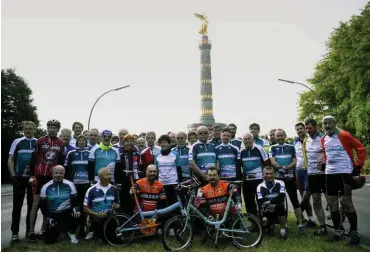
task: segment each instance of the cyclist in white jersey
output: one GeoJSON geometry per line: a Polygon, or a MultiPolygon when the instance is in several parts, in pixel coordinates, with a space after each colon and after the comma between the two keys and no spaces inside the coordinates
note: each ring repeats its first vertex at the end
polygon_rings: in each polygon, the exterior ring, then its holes
{"type": "Polygon", "coordinates": [[[320,236],[327,234],[327,230],[325,222],[325,214],[322,206],[321,197],[322,193],[326,193],[325,165],[324,153],[323,149],[321,145],[321,138],[322,136],[319,132],[316,120],[312,119],[307,119],[305,122],[305,126],[306,130],[309,135],[303,143],[302,152],[303,153],[304,165],[307,169],[308,177],[308,191],[312,196],[313,200],[313,204],[314,210],[318,220],[320,227],[317,231],[314,232],[315,235],[320,236]]]}
{"type": "Polygon", "coordinates": [[[309,219],[305,226],[308,227],[317,227],[313,217],[312,208],[310,201],[311,196],[308,191],[307,182],[308,184],[307,173],[307,166],[305,166],[304,161],[302,147],[307,137],[304,122],[300,122],[295,125],[295,129],[297,133],[298,137],[294,140],[293,144],[295,148],[296,152],[297,163],[296,168],[296,174],[299,192],[301,196],[302,200],[301,204],[302,214],[305,210],[309,219]]]}
{"type": "Polygon", "coordinates": [[[326,168],[325,168],[327,192],[331,215],[336,232],[327,240],[332,241],[338,241],[343,239],[343,232],[340,228],[339,198],[341,198],[341,202],[349,221],[351,229],[350,242],[351,245],[356,245],[361,241],[357,231],[357,215],[351,198],[352,192],[352,185],[354,185],[353,175],[357,176],[360,174],[366,159],[366,150],[364,146],[348,132],[341,130],[336,127],[336,119],[332,116],[325,116],[323,120],[324,128],[326,133],[322,139],[322,145],[324,149],[324,153],[326,162],[326,168]],[[355,151],[357,156],[357,160],[354,157],[353,151],[355,151]]]}

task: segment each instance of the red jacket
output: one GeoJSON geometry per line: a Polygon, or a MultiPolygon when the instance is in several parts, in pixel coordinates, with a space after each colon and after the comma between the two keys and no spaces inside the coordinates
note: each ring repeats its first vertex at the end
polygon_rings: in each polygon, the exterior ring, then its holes
{"type": "MultiPolygon", "coordinates": [[[[360,141],[355,138],[348,132],[343,130],[339,130],[338,137],[341,143],[352,161],[353,165],[356,166],[361,166],[361,173],[363,173],[365,161],[366,161],[366,148],[360,142],[360,141]],[[356,152],[357,158],[355,162],[353,150],[357,151],[356,152]]],[[[327,159],[326,156],[324,142],[325,134],[321,139],[321,143],[324,150],[325,161],[327,159]]]]}
{"type": "Polygon", "coordinates": [[[35,147],[35,150],[33,158],[31,162],[31,174],[38,176],[46,176],[51,177],[51,171],[54,166],[59,165],[64,165],[65,159],[65,151],[64,144],[62,140],[56,137],[51,138],[48,135],[37,140],[35,147]]]}

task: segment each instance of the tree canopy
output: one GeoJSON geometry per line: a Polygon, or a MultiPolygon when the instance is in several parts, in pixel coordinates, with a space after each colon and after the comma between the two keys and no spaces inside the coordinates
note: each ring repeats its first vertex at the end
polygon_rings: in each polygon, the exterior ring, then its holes
{"type": "Polygon", "coordinates": [[[299,118],[301,121],[309,116],[321,121],[323,114],[335,116],[340,127],[349,131],[366,143],[370,143],[370,53],[370,1],[364,8],[359,15],[354,15],[348,22],[341,22],[337,28],[331,34],[326,44],[327,52],[317,64],[313,76],[308,81],[317,95],[309,91],[305,92],[300,95],[299,104],[300,111],[299,118]],[[321,110],[320,102],[323,106],[323,113],[321,110]]]}
{"type": "MultiPolygon", "coordinates": [[[[7,158],[10,147],[14,139],[22,136],[22,125],[24,121],[33,121],[38,127],[39,123],[36,106],[33,106],[32,91],[24,79],[16,74],[14,69],[1,69],[1,124],[2,132],[1,130],[2,144],[2,160],[1,164],[2,168],[2,180],[4,181],[8,178],[7,165],[7,158]]],[[[45,130],[41,129],[37,129],[37,133],[36,137],[40,137],[41,134],[45,134],[45,130]]]]}

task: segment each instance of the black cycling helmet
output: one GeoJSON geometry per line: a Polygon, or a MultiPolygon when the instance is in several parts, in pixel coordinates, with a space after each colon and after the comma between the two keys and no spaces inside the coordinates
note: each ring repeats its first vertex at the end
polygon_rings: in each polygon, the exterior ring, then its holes
{"type": "Polygon", "coordinates": [[[61,126],[60,122],[58,120],[52,119],[54,120],[51,120],[47,122],[47,126],[55,126],[59,129],[61,126]]]}

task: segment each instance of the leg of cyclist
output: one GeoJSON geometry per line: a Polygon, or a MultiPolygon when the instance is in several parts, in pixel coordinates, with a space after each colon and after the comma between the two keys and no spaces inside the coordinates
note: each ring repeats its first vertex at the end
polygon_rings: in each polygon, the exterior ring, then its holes
{"type": "Polygon", "coordinates": [[[243,196],[246,209],[248,213],[251,213],[257,215],[256,195],[257,187],[263,180],[262,179],[259,179],[255,180],[244,180],[243,185],[243,196]]]}
{"type": "Polygon", "coordinates": [[[294,209],[294,211],[297,221],[299,233],[303,233],[302,216],[302,212],[298,199],[296,184],[296,182],[295,178],[291,178],[293,179],[285,180],[286,190],[287,192],[291,203],[294,209]]]}
{"type": "Polygon", "coordinates": [[[342,240],[344,235],[342,230],[340,229],[341,221],[341,215],[339,209],[339,196],[344,190],[344,186],[342,176],[342,174],[327,174],[326,176],[327,196],[327,200],[330,207],[331,218],[333,222],[335,230],[335,233],[331,235],[327,240],[331,242],[338,241],[342,240]]]}
{"type": "Polygon", "coordinates": [[[326,193],[326,185],[325,174],[312,174],[308,176],[308,189],[310,194],[312,194],[314,211],[317,217],[320,227],[316,232],[315,230],[314,235],[321,236],[327,234],[327,230],[325,220],[325,213],[323,208],[321,199],[322,193],[326,193]]]}
{"type": "Polygon", "coordinates": [[[307,223],[306,222],[306,226],[311,227],[316,227],[316,224],[314,220],[313,215],[312,207],[310,201],[311,195],[309,194],[308,187],[308,179],[307,170],[303,169],[305,170],[297,170],[298,187],[300,194],[302,198],[302,202],[300,204],[302,211],[302,215],[305,210],[309,219],[307,223]]]}
{"type": "Polygon", "coordinates": [[[350,224],[350,231],[351,229],[350,236],[350,243],[353,244],[357,244],[360,242],[360,238],[358,234],[357,227],[357,214],[354,207],[352,199],[352,188],[350,184],[349,180],[351,180],[351,175],[344,175],[343,177],[344,187],[344,191],[342,196],[341,197],[341,202],[344,209],[347,217],[350,224]]]}

